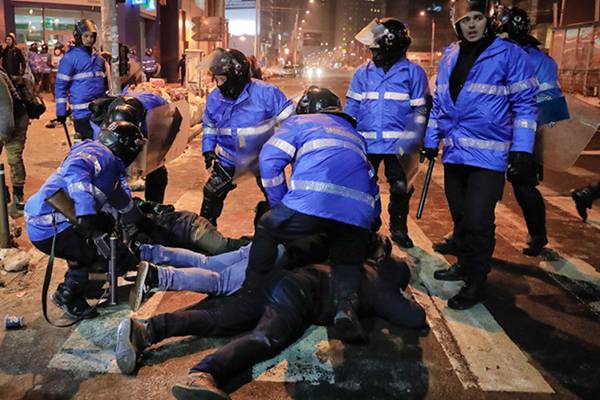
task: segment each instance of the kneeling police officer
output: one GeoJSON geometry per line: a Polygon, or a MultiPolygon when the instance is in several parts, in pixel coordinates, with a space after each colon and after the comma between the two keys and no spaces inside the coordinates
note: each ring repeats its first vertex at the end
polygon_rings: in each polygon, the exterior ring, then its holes
{"type": "MultiPolygon", "coordinates": [[[[145,141],[138,127],[128,122],[120,121],[103,128],[97,140],[86,140],[78,144],[74,145],[60,166],[45,182],[37,193],[30,198],[25,207],[26,230],[33,245],[44,253],[49,254],[54,250],[56,257],[66,259],[69,267],[64,282],[59,284],[57,289],[52,296],[53,303],[64,311],[70,318],[90,318],[98,315],[85,300],[84,291],[88,281],[88,273],[92,270],[106,267],[106,259],[102,257],[91,242],[100,236],[114,230],[114,216],[118,216],[133,241],[145,241],[137,227],[144,219],[142,213],[132,200],[126,178],[126,169],[134,160],[142,149],[145,141]],[[77,223],[73,224],[64,214],[55,210],[46,200],[63,190],[73,203],[77,223]]],[[[121,265],[136,264],[135,258],[130,254],[131,258],[118,261],[121,265]]]]}

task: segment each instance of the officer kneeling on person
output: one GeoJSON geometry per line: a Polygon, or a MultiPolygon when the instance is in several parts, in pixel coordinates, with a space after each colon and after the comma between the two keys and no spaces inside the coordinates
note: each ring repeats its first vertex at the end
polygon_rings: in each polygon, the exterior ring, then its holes
{"type": "Polygon", "coordinates": [[[366,143],[356,130],[354,119],[342,111],[339,98],[330,90],[313,86],[306,91],[300,100],[296,109],[296,116],[290,117],[264,146],[260,154],[259,163],[262,182],[272,209],[259,219],[250,253],[244,288],[252,290],[260,285],[262,278],[272,267],[276,258],[278,244],[317,233],[327,233],[331,242],[330,260],[332,264],[336,311],[334,322],[345,341],[366,341],[366,336],[356,316],[357,292],[361,275],[361,266],[366,257],[366,250],[369,232],[373,222],[379,215],[381,209],[376,175],[366,156],[366,143]],[[283,171],[288,164],[293,165],[289,188],[283,171]]]}
{"type": "MultiPolygon", "coordinates": [[[[120,220],[131,241],[146,241],[138,227],[144,220],[143,215],[131,198],[126,179],[126,169],[134,160],[142,149],[145,141],[138,127],[128,122],[121,121],[113,123],[101,131],[98,140],[86,140],[72,147],[62,164],[46,181],[35,195],[30,198],[25,207],[26,230],[33,245],[48,255],[53,251],[56,257],[66,259],[69,267],[64,282],[59,284],[51,300],[71,318],[90,318],[98,315],[85,300],[84,290],[88,281],[88,273],[92,270],[106,267],[106,259],[101,256],[92,242],[102,234],[113,232],[115,223],[112,215],[120,215],[120,220]],[[62,190],[72,202],[77,222],[72,224],[64,214],[57,211],[46,201],[62,190]]],[[[119,261],[120,266],[135,266],[137,261],[133,255],[124,252],[125,259],[119,261]]]]}

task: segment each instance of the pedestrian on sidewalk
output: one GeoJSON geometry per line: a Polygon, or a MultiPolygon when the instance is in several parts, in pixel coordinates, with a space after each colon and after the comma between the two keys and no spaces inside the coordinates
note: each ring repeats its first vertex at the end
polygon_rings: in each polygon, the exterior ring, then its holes
{"type": "Polygon", "coordinates": [[[5,40],[5,44],[0,55],[2,59],[2,66],[6,73],[13,79],[23,76],[25,72],[27,64],[24,54],[16,45],[16,37],[14,33],[9,33],[5,40]]]}
{"type": "Polygon", "coordinates": [[[446,270],[435,271],[435,279],[449,281],[464,280],[466,284],[448,302],[449,307],[455,309],[467,309],[484,300],[486,282],[495,245],[495,208],[503,193],[506,171],[509,164],[514,174],[521,174],[532,165],[537,115],[536,95],[538,82],[527,55],[515,42],[498,37],[495,32],[495,20],[489,17],[493,2],[487,0],[457,0],[452,6],[452,22],[459,41],[448,48],[442,58],[436,84],[436,90],[422,154],[429,159],[437,158],[439,144],[443,139],[444,187],[455,228],[454,236],[458,243],[458,263],[446,270]]]}
{"type": "Polygon", "coordinates": [[[586,222],[588,215],[587,210],[592,208],[592,203],[600,198],[600,180],[598,182],[572,192],[572,197],[575,203],[578,214],[579,214],[584,222],[586,222]]]}

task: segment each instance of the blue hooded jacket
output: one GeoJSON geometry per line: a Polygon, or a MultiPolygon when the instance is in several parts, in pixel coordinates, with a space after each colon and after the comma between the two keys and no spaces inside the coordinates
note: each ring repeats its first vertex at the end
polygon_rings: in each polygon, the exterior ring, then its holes
{"type": "MultiPolygon", "coordinates": [[[[94,215],[101,211],[112,213],[116,212],[123,213],[129,211],[134,205],[127,182],[125,165],[121,159],[115,156],[106,146],[95,140],[86,140],[73,146],[57,170],[52,174],[48,178],[40,188],[27,202],[25,206],[25,219],[27,232],[31,241],[39,241],[47,239],[53,236],[54,232],[52,221],[53,208],[44,201],[62,187],[74,202],[76,216],[94,215]]],[[[57,234],[72,226],[62,213],[54,212],[57,225],[57,234]]]]}
{"type": "Polygon", "coordinates": [[[236,100],[230,99],[222,95],[216,87],[208,96],[206,107],[203,118],[202,152],[213,151],[218,147],[217,151],[220,163],[225,167],[234,168],[240,164],[244,158],[256,158],[262,146],[272,135],[276,123],[284,120],[294,113],[294,105],[281,90],[275,86],[258,80],[251,80],[236,100]]]}
{"type": "Polygon", "coordinates": [[[91,113],[88,108],[90,102],[104,95],[107,90],[107,83],[105,71],[105,60],[97,53],[89,54],[87,50],[81,46],[75,46],[69,50],[61,60],[59,66],[55,86],[56,108],[56,115],[61,116],[66,115],[67,105],[67,100],[72,108],[73,118],[78,119],[89,117],[91,113]]]}
{"type": "Polygon", "coordinates": [[[281,203],[293,210],[307,214],[369,229],[374,219],[379,216],[381,209],[376,175],[366,156],[366,143],[349,122],[340,116],[328,114],[303,114],[288,118],[261,150],[259,161],[262,183],[267,195],[270,206],[274,207],[281,203]],[[288,164],[293,164],[289,188],[283,170],[288,164]]]}
{"type": "Polygon", "coordinates": [[[402,154],[412,151],[420,146],[426,129],[426,98],[428,94],[428,83],[425,71],[419,66],[404,58],[391,67],[386,74],[383,68],[377,67],[371,60],[360,66],[355,73],[349,90],[347,94],[345,112],[357,120],[357,129],[367,142],[367,153],[372,154],[402,154]]]}
{"type": "Polygon", "coordinates": [[[455,103],[452,99],[449,88],[450,78],[457,61],[460,49],[457,42],[448,47],[440,64],[432,110],[424,142],[424,147],[437,148],[442,139],[444,140],[443,163],[468,165],[501,172],[506,171],[510,151],[532,153],[535,140],[537,114],[536,95],[538,85],[533,69],[525,52],[517,45],[510,41],[498,37],[478,58],[474,64],[455,103]]]}

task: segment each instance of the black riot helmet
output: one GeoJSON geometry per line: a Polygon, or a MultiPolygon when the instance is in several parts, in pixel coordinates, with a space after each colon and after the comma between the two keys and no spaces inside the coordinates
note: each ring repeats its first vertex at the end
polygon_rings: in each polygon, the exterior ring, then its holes
{"type": "Polygon", "coordinates": [[[128,166],[134,161],[142,149],[146,141],[143,136],[140,130],[136,125],[126,121],[118,121],[110,124],[101,130],[98,140],[104,145],[109,148],[114,155],[119,158],[128,166]]]}
{"type": "Polygon", "coordinates": [[[473,11],[478,11],[485,15],[488,21],[487,30],[486,28],[485,37],[496,33],[493,19],[491,17],[494,5],[492,0],[455,0],[450,11],[451,23],[459,39],[463,40],[464,38],[461,30],[459,24],[460,21],[467,16],[467,14],[473,11]]]}
{"type": "Polygon", "coordinates": [[[338,115],[347,120],[356,128],[356,121],[349,115],[343,112],[342,106],[339,97],[329,89],[316,86],[311,86],[305,91],[300,99],[296,108],[296,114],[305,114],[322,113],[338,115]]]}
{"type": "Polygon", "coordinates": [[[141,127],[146,117],[146,111],[144,105],[138,98],[131,96],[119,96],[109,106],[106,113],[106,123],[107,125],[115,121],[127,121],[141,127]]]}
{"type": "Polygon", "coordinates": [[[389,18],[375,19],[354,37],[360,42],[370,47],[372,54],[373,62],[378,66],[388,70],[392,65],[405,56],[408,49],[412,42],[407,28],[401,21],[395,18],[387,17],[389,18]]]}
{"type": "Polygon", "coordinates": [[[225,81],[218,85],[218,87],[223,96],[234,99],[238,97],[243,90],[246,84],[251,81],[250,66],[246,57],[241,51],[234,49],[228,49],[218,48],[212,52],[202,64],[200,69],[208,69],[213,76],[220,75],[227,77],[225,81]]]}
{"type": "Polygon", "coordinates": [[[506,33],[508,37],[522,45],[527,44],[531,44],[538,47],[541,43],[536,38],[532,37],[529,33],[531,29],[531,21],[526,11],[517,7],[502,7],[501,11],[498,13],[497,17],[498,29],[500,33],[506,33]]]}
{"type": "Polygon", "coordinates": [[[73,35],[76,45],[82,45],[82,35],[86,32],[91,32],[95,34],[94,43],[97,35],[97,27],[94,21],[90,19],[81,19],[76,23],[73,31],[73,35]]]}

